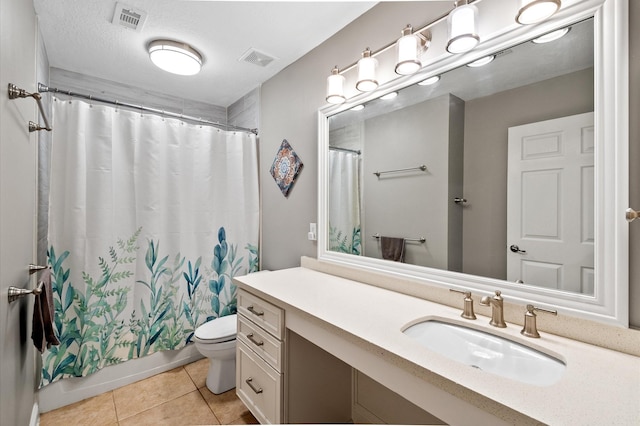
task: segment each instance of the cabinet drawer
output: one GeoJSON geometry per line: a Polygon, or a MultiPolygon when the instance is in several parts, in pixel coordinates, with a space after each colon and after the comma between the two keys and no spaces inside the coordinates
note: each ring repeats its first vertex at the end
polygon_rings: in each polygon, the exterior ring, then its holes
{"type": "Polygon", "coordinates": [[[243,315],[263,328],[277,338],[282,340],[283,334],[284,315],[283,310],[272,304],[243,290],[238,290],[238,311],[243,315]]]}
{"type": "Polygon", "coordinates": [[[244,343],[262,358],[276,370],[282,373],[282,343],[267,332],[240,315],[238,318],[238,331],[237,336],[238,340],[244,343]]]}
{"type": "Polygon", "coordinates": [[[250,410],[260,423],[272,423],[276,424],[282,422],[282,382],[281,375],[267,364],[242,342],[238,342],[237,347],[236,390],[237,395],[250,410]]]}

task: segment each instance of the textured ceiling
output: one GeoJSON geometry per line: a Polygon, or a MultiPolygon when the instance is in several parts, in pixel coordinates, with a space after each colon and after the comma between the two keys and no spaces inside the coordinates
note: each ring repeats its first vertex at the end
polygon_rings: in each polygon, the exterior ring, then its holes
{"type": "Polygon", "coordinates": [[[122,0],[121,5],[146,12],[147,16],[140,32],[111,23],[116,7],[116,0],[33,0],[49,60],[50,66],[122,83],[143,89],[226,107],[323,42],[374,5],[374,2],[291,2],[201,1],[158,0],[122,0]],[[173,75],[154,67],[145,49],[149,42],[159,38],[168,38],[187,43],[197,49],[205,58],[201,74],[189,77],[173,75]],[[239,60],[251,47],[276,58],[266,68],[239,60]]]}

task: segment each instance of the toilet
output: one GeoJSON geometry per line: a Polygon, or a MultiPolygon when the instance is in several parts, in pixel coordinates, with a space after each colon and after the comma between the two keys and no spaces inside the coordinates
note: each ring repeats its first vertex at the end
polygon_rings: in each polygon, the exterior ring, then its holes
{"type": "Polygon", "coordinates": [[[207,388],[214,394],[219,394],[227,391],[235,387],[236,344],[237,322],[237,314],[233,314],[208,321],[197,328],[194,334],[194,340],[196,348],[199,352],[210,360],[210,363],[206,383],[207,388]]]}

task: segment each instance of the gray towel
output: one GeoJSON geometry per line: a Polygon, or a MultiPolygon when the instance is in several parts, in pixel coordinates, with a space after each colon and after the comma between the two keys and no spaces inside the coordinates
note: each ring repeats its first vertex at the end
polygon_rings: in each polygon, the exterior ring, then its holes
{"type": "Polygon", "coordinates": [[[388,237],[382,236],[380,239],[381,243],[381,247],[382,255],[383,259],[396,261],[400,262],[404,262],[404,258],[405,240],[402,238],[388,237]]]}
{"type": "Polygon", "coordinates": [[[35,295],[32,329],[32,339],[36,348],[42,353],[44,349],[60,343],[55,334],[53,323],[54,319],[54,309],[50,269],[46,269],[42,273],[38,282],[38,287],[42,282],[42,288],[40,293],[35,295]]]}

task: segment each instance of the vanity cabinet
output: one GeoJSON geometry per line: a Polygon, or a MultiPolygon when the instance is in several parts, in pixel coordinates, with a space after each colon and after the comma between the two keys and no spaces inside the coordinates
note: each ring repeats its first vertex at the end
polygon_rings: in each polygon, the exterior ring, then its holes
{"type": "Polygon", "coordinates": [[[238,293],[238,323],[236,364],[236,392],[239,397],[261,423],[283,423],[283,369],[284,311],[278,307],[239,288],[238,293]]]}

